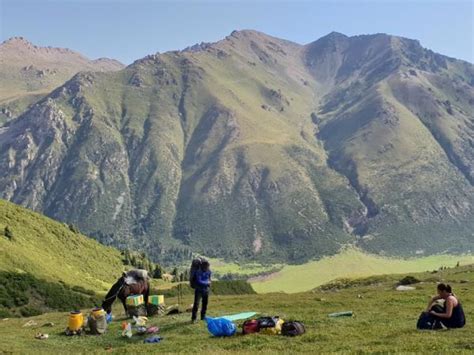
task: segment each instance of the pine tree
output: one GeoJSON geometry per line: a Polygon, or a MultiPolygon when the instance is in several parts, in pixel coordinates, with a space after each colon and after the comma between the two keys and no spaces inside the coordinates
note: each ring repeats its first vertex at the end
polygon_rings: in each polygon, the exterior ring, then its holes
{"type": "Polygon", "coordinates": [[[174,278],[174,282],[178,282],[179,280],[179,272],[177,268],[175,267],[172,272],[173,278],[174,278]]]}
{"type": "Polygon", "coordinates": [[[4,230],[4,234],[6,238],[7,237],[10,240],[12,240],[14,236],[12,231],[11,230],[7,225],[4,230]]]}
{"type": "Polygon", "coordinates": [[[129,250],[125,250],[123,254],[124,254],[124,260],[123,258],[124,264],[125,265],[130,265],[130,254],[129,250]]]}
{"type": "Polygon", "coordinates": [[[76,234],[79,234],[80,232],[78,228],[73,224],[69,224],[68,226],[70,230],[71,231],[76,234]]]}
{"type": "Polygon", "coordinates": [[[157,279],[161,279],[162,275],[162,269],[157,265],[156,265],[154,270],[153,273],[153,278],[157,279]]]}

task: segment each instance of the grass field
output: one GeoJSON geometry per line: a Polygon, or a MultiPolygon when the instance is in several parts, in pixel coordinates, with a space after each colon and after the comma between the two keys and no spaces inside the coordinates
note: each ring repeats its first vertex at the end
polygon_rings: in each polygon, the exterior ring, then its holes
{"type": "MultiPolygon", "coordinates": [[[[210,315],[220,315],[244,311],[255,311],[268,315],[279,315],[285,319],[296,319],[305,322],[307,332],[303,336],[291,338],[258,334],[245,336],[239,335],[229,338],[214,338],[209,335],[204,323],[190,324],[188,314],[151,318],[149,323],[160,326],[163,340],[160,344],[143,344],[143,338],[135,335],[130,339],[121,338],[120,324],[123,318],[122,310],[117,304],[114,313],[116,318],[105,335],[97,336],[66,337],[63,333],[67,320],[67,313],[52,313],[26,319],[5,319],[0,321],[0,352],[27,353],[70,353],[87,352],[140,353],[146,352],[167,353],[171,352],[220,354],[225,353],[286,353],[303,352],[310,353],[341,352],[379,352],[462,353],[471,354],[474,350],[474,329],[470,321],[474,318],[474,265],[437,272],[414,275],[424,281],[416,286],[416,291],[400,292],[393,290],[400,276],[385,276],[352,282],[352,287],[287,295],[279,294],[239,296],[212,296],[210,302],[210,315]],[[415,326],[418,315],[425,305],[429,296],[435,292],[436,284],[440,279],[449,282],[464,305],[468,322],[464,329],[444,331],[416,331],[415,326]],[[327,317],[329,312],[352,310],[355,317],[334,319],[327,317]],[[33,338],[38,331],[50,334],[49,339],[41,341],[33,338]],[[30,328],[22,326],[29,320],[33,320],[39,324],[30,328]],[[55,322],[54,327],[40,327],[46,322],[55,322]]],[[[184,304],[191,303],[191,298],[186,296],[184,304]]],[[[169,298],[168,303],[176,301],[169,298]]]]}
{"type": "Polygon", "coordinates": [[[0,199],[0,271],[19,272],[19,273],[28,272],[41,279],[53,282],[62,281],[72,286],[79,286],[99,292],[107,291],[110,286],[121,273],[124,268],[120,252],[116,249],[104,246],[92,239],[72,231],[65,225],[34,212],[0,199]],[[4,227],[9,228],[13,234],[11,240],[4,235],[4,227]]]}
{"type": "Polygon", "coordinates": [[[281,264],[274,264],[264,265],[257,263],[241,263],[229,262],[222,260],[214,258],[207,258],[212,266],[213,273],[222,276],[227,274],[231,274],[237,276],[250,276],[257,275],[263,273],[271,273],[272,271],[279,270],[285,265],[281,264]]]}
{"type": "Polygon", "coordinates": [[[279,272],[251,281],[253,287],[258,293],[275,292],[282,292],[291,293],[307,291],[335,279],[343,277],[364,277],[373,275],[428,271],[436,270],[442,266],[450,267],[455,266],[458,261],[463,265],[474,263],[474,256],[470,255],[459,256],[449,255],[438,255],[409,259],[388,258],[364,253],[356,249],[349,248],[334,256],[325,257],[320,260],[300,265],[288,265],[282,268],[279,272]]]}

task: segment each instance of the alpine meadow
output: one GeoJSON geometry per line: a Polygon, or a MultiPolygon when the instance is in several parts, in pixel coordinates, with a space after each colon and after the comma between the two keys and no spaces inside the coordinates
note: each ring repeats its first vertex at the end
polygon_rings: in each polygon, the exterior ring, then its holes
{"type": "Polygon", "coordinates": [[[471,0],[313,1],[96,0],[0,0],[0,354],[159,353],[214,354],[370,353],[472,354],[474,350],[474,56],[474,4],[471,0]]]}

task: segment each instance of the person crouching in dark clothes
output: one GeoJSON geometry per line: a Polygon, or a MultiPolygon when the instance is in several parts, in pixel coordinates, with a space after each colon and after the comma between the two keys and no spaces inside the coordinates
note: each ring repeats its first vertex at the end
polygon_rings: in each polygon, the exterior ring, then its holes
{"type": "Polygon", "coordinates": [[[201,320],[205,319],[208,303],[210,286],[211,284],[211,275],[210,266],[208,261],[203,261],[200,269],[196,273],[196,286],[195,291],[194,302],[192,312],[192,321],[195,322],[197,318],[197,314],[200,301],[202,300],[201,314],[200,315],[201,320]]]}

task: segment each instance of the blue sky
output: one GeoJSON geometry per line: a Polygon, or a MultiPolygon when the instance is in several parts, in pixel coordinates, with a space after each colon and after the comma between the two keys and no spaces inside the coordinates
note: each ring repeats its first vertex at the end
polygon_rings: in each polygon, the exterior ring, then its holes
{"type": "Polygon", "coordinates": [[[72,48],[91,58],[104,57],[115,58],[127,64],[148,54],[182,48],[202,41],[209,42],[221,39],[236,29],[256,29],[271,35],[302,43],[308,43],[332,31],[336,31],[351,35],[383,32],[418,39],[426,47],[446,55],[474,62],[474,0],[434,0],[362,1],[358,0],[332,1],[270,1],[264,0],[216,1],[102,0],[57,0],[53,1],[37,0],[0,0],[0,33],[2,41],[13,36],[22,36],[39,45],[72,48]]]}

